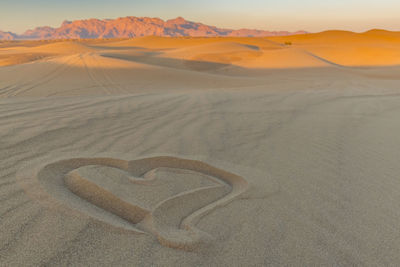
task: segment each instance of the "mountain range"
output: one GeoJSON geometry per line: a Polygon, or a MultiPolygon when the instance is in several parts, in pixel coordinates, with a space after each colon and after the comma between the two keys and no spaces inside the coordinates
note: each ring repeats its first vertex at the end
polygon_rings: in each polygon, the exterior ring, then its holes
{"type": "Polygon", "coordinates": [[[10,32],[6,32],[0,31],[0,39],[3,40],[33,39],[31,40],[48,39],[86,39],[109,38],[128,38],[153,35],[157,36],[174,37],[181,37],[185,36],[198,37],[254,37],[283,36],[307,33],[303,31],[294,32],[282,31],[270,31],[250,29],[242,29],[236,30],[220,28],[186,20],[181,17],[165,21],[159,18],[139,17],[130,16],[116,19],[95,19],[68,21],[64,21],[60,27],[56,28],[45,26],[29,30],[20,35],[10,32]]]}

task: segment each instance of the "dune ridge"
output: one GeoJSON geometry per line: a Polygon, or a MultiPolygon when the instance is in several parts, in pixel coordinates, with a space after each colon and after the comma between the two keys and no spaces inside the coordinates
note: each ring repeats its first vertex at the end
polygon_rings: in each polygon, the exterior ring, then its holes
{"type": "Polygon", "coordinates": [[[62,41],[43,43],[37,42],[32,44],[28,42],[26,47],[19,45],[8,47],[0,48],[0,65],[5,66],[30,62],[51,60],[67,55],[91,55],[98,57],[116,58],[120,62],[107,62],[99,68],[109,68],[130,67],[129,62],[164,67],[177,67],[183,69],[192,68],[198,71],[212,71],[220,69],[243,68],[252,70],[292,68],[305,68],[329,66],[363,67],[380,66],[394,66],[400,64],[399,40],[400,36],[398,32],[393,32],[373,30],[362,34],[342,31],[331,31],[314,34],[307,34],[282,37],[256,38],[239,38],[235,37],[219,38],[165,38],[153,36],[126,40],[117,40],[104,42],[100,47],[97,42],[93,43],[89,41],[62,41]]]}

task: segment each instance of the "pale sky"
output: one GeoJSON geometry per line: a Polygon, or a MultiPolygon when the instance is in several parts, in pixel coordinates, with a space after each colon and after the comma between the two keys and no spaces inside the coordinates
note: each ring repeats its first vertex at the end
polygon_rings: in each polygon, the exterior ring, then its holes
{"type": "Polygon", "coordinates": [[[142,1],[128,0],[0,0],[0,30],[21,33],[27,29],[45,25],[57,27],[65,20],[96,18],[102,19],[129,16],[139,16],[158,17],[164,19],[174,18],[180,16],[190,20],[216,26],[236,29],[241,28],[254,28],[266,30],[287,30],[291,31],[300,30],[315,32],[331,29],[340,29],[360,32],[374,28],[379,28],[400,31],[400,0],[187,0],[183,1],[173,0],[146,0],[142,1]]]}

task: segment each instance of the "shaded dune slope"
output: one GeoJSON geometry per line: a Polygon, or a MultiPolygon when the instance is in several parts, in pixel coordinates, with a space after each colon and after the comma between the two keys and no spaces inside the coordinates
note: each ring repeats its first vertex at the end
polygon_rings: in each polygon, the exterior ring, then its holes
{"type": "Polygon", "coordinates": [[[391,74],[374,74],[366,68],[377,67],[394,67],[400,65],[400,48],[399,33],[375,30],[359,34],[350,32],[336,31],[281,37],[259,38],[163,38],[154,36],[122,40],[102,40],[12,42],[13,46],[0,44],[0,84],[0,93],[1,97],[42,95],[51,91],[49,95],[104,94],[137,92],[148,88],[164,90],[178,90],[189,87],[193,89],[214,89],[250,87],[257,87],[266,84],[275,69],[289,69],[334,68],[356,74],[372,77],[384,76],[396,77],[391,74]]]}

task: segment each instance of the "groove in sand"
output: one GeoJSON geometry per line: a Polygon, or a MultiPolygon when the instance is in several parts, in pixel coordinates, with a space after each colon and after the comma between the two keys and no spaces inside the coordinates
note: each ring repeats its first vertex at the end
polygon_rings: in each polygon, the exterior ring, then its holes
{"type": "MultiPolygon", "coordinates": [[[[112,158],[71,158],[43,164],[35,168],[22,169],[16,176],[28,195],[50,206],[54,204],[54,198],[64,205],[106,223],[137,233],[149,232],[154,234],[162,245],[179,249],[192,250],[203,243],[212,239],[209,235],[196,227],[197,222],[205,215],[222,206],[227,204],[247,190],[249,183],[242,177],[199,161],[167,156],[161,156],[130,161],[112,158]],[[214,185],[209,185],[175,194],[160,202],[152,209],[136,203],[132,203],[123,199],[108,189],[102,187],[92,180],[87,178],[81,170],[92,166],[110,167],[127,174],[125,178],[134,184],[145,186],[156,180],[155,172],[159,169],[168,168],[176,170],[181,174],[197,173],[202,177],[209,177],[209,181],[215,181],[214,185]],[[114,219],[106,218],[105,211],[117,216],[120,220],[124,220],[136,226],[127,227],[117,223],[114,219]]],[[[107,177],[108,180],[114,177],[107,177]]]]}

